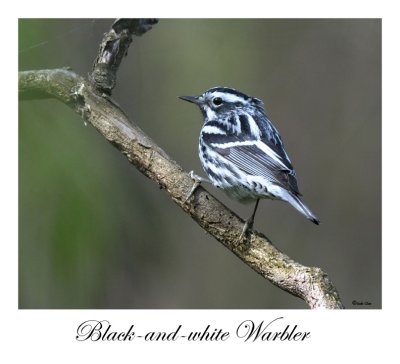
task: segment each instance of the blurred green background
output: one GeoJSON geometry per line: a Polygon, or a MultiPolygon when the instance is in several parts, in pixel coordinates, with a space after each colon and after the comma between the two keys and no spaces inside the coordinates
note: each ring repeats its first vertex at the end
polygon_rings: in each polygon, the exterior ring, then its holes
{"type": "MultiPolygon", "coordinates": [[[[314,226],[286,203],[266,200],[261,202],[254,227],[268,236],[278,248],[302,264],[321,267],[331,278],[347,308],[381,308],[381,21],[377,19],[341,19],[183,20],[161,19],[154,29],[134,41],[118,73],[118,81],[113,97],[134,121],[187,170],[203,175],[197,152],[198,137],[202,122],[201,113],[192,106],[177,99],[178,95],[199,94],[212,86],[231,86],[263,100],[270,117],[280,132],[297,172],[300,190],[311,209],[323,220],[320,226],[314,226]],[[352,305],[353,300],[371,302],[370,306],[352,305]]],[[[19,102],[19,308],[308,308],[304,302],[275,287],[254,272],[207,234],[172,202],[165,193],[128,163],[125,157],[68,107],[55,100],[19,102]]],[[[83,75],[89,73],[103,34],[114,20],[20,19],[19,24],[19,70],[69,67],[83,75]]],[[[241,205],[210,186],[204,186],[245,219],[251,214],[252,206],[241,205]]]]}

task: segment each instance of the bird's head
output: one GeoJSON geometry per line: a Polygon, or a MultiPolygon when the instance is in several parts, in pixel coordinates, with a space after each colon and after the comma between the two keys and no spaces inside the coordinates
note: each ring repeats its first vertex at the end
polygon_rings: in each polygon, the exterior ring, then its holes
{"type": "Polygon", "coordinates": [[[215,87],[205,91],[201,96],[179,96],[180,99],[193,103],[199,106],[203,114],[203,116],[210,120],[216,119],[218,115],[221,115],[233,110],[257,108],[262,107],[262,101],[254,97],[248,96],[243,93],[231,88],[225,87],[215,87]]]}

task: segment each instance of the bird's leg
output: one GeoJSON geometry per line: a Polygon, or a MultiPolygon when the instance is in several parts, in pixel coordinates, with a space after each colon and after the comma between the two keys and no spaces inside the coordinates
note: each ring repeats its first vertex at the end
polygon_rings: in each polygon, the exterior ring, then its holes
{"type": "Polygon", "coordinates": [[[192,179],[194,182],[194,183],[191,189],[184,202],[186,203],[190,198],[193,194],[194,192],[202,182],[210,182],[210,181],[206,179],[195,174],[192,170],[189,174],[189,175],[192,179]]]}
{"type": "Polygon", "coordinates": [[[241,234],[239,240],[241,241],[246,237],[249,230],[252,230],[254,222],[255,215],[258,207],[259,201],[259,199],[257,199],[253,212],[251,216],[245,223],[241,234]]]}

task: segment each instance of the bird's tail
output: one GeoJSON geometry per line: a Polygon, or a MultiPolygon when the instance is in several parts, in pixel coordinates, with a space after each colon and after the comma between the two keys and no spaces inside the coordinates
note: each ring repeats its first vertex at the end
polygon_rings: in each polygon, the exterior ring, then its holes
{"type": "Polygon", "coordinates": [[[284,197],[287,197],[287,202],[288,202],[301,213],[308,219],[314,223],[318,225],[319,225],[320,221],[313,213],[305,204],[301,199],[301,198],[290,193],[289,193],[284,197]]]}

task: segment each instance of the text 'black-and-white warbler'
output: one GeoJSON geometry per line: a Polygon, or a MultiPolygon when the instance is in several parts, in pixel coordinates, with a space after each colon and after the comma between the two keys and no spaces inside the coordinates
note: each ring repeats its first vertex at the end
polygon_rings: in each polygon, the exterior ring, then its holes
{"type": "Polygon", "coordinates": [[[280,135],[267,116],[261,100],[244,94],[234,89],[225,87],[216,87],[208,90],[199,96],[180,96],[181,99],[194,103],[199,106],[204,118],[204,124],[201,130],[199,141],[199,155],[203,168],[214,186],[222,189],[230,196],[242,202],[256,201],[256,205],[252,216],[245,226],[246,230],[252,227],[256,210],[260,198],[266,198],[282,200],[287,202],[315,224],[319,224],[319,220],[303,202],[298,188],[295,171],[285,150],[280,135]]]}

